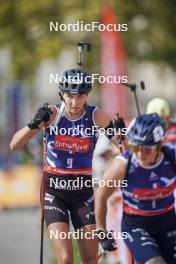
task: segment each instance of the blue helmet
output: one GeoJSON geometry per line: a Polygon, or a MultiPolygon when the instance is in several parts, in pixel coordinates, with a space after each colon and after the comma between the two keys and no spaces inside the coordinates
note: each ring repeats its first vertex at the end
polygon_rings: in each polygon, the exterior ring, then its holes
{"type": "Polygon", "coordinates": [[[90,92],[92,88],[92,83],[91,76],[88,72],[81,69],[69,69],[64,72],[60,80],[59,84],[59,88],[61,92],[65,92],[77,94],[85,94],[90,92]]]}
{"type": "Polygon", "coordinates": [[[164,138],[166,131],[166,125],[164,121],[157,113],[152,113],[154,114],[145,114],[141,115],[134,119],[133,119],[128,128],[127,136],[128,140],[128,143],[132,145],[143,145],[150,146],[157,145],[164,138]]]}

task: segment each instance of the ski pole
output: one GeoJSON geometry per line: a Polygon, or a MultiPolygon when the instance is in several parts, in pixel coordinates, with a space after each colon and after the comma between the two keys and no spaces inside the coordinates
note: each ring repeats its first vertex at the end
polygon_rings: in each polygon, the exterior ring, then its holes
{"type": "Polygon", "coordinates": [[[90,52],[91,50],[91,44],[86,42],[78,42],[77,46],[78,54],[78,60],[77,65],[81,67],[80,68],[83,66],[83,49],[86,48],[87,52],[90,52]]]}
{"type": "MultiPolygon", "coordinates": [[[[45,188],[45,173],[44,169],[45,161],[46,145],[46,141],[45,134],[44,134],[42,142],[42,171],[41,188],[41,233],[40,250],[40,264],[43,264],[43,255],[44,239],[44,204],[45,188]]],[[[49,103],[45,103],[44,106],[48,107],[49,105],[49,103]]],[[[44,132],[44,127],[43,129],[43,134],[44,132]]]]}
{"type": "Polygon", "coordinates": [[[45,147],[46,141],[45,137],[43,137],[42,144],[42,172],[41,189],[41,233],[40,250],[40,264],[43,264],[43,254],[44,238],[44,194],[45,190],[44,185],[45,176],[44,169],[45,150],[45,147]]]}
{"type": "Polygon", "coordinates": [[[145,88],[145,84],[143,80],[142,82],[141,80],[140,85],[135,84],[123,83],[122,84],[128,87],[134,95],[136,107],[137,109],[138,115],[141,115],[140,107],[139,106],[139,102],[137,94],[136,89],[140,87],[143,91],[145,88]]]}
{"type": "MultiPolygon", "coordinates": [[[[121,132],[120,130],[119,140],[118,138],[118,143],[120,151],[121,154],[123,152],[122,141],[122,137],[121,132]]],[[[116,113],[116,121],[118,121],[119,117],[120,119],[119,113],[116,113]]]]}

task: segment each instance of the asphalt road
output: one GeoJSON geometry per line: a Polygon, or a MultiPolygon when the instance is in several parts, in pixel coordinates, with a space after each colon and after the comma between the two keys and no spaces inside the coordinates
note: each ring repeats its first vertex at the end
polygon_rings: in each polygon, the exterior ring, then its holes
{"type": "MultiPolygon", "coordinates": [[[[40,264],[40,215],[38,210],[34,209],[28,209],[30,210],[25,209],[25,210],[0,211],[0,264],[40,264]]],[[[44,252],[44,264],[53,264],[52,259],[53,261],[53,254],[50,242],[47,237],[47,233],[45,231],[44,252]]]]}

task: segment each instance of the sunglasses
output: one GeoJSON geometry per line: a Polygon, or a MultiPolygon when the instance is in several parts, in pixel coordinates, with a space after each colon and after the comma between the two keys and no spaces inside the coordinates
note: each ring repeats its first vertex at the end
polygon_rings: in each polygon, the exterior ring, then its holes
{"type": "Polygon", "coordinates": [[[134,145],[132,145],[128,144],[128,146],[129,150],[135,153],[138,153],[136,152],[140,151],[147,154],[148,153],[150,153],[157,149],[158,146],[157,145],[151,146],[140,145],[142,146],[134,145]]]}

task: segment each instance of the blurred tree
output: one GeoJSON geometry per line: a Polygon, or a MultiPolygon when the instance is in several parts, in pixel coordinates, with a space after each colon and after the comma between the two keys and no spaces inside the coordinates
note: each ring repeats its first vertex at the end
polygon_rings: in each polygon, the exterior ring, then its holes
{"type": "MultiPolygon", "coordinates": [[[[98,55],[99,45],[99,32],[60,32],[49,31],[49,21],[61,23],[74,23],[79,20],[85,22],[100,21],[100,9],[101,1],[91,1],[71,0],[67,1],[57,0],[1,0],[0,17],[0,23],[1,27],[0,36],[0,47],[8,47],[11,53],[12,61],[12,78],[26,79],[34,75],[36,68],[43,59],[51,57],[56,57],[63,49],[70,48],[76,53],[75,44],[80,40],[89,40],[94,46],[91,56],[88,57],[88,65],[92,71],[97,70],[99,59],[98,55]]],[[[144,59],[163,62],[169,64],[171,67],[176,68],[176,43],[175,39],[176,33],[176,22],[175,18],[176,8],[176,4],[175,0],[166,1],[164,0],[153,1],[143,0],[128,0],[124,1],[108,0],[112,5],[117,16],[117,23],[128,23],[128,31],[122,34],[126,52],[128,57],[140,61],[144,59]]]]}
{"type": "MultiPolygon", "coordinates": [[[[1,27],[0,36],[0,46],[9,48],[11,53],[12,61],[12,78],[16,78],[25,79],[33,75],[38,64],[44,59],[51,57],[55,57],[64,49],[68,47],[75,49],[75,43],[76,43],[83,38],[87,37],[85,32],[80,33],[64,32],[56,32],[54,31],[50,32],[49,27],[49,21],[58,22],[59,24],[66,23],[74,23],[78,20],[84,20],[90,21],[94,20],[98,13],[98,8],[96,4],[92,2],[91,7],[94,12],[90,12],[88,1],[84,2],[78,1],[76,2],[72,0],[68,1],[54,0],[29,0],[31,1],[23,0],[1,0],[0,17],[0,23],[1,27]]],[[[89,34],[91,41],[94,35],[89,34]]]]}
{"type": "Polygon", "coordinates": [[[128,0],[124,2],[122,1],[116,1],[116,12],[118,15],[121,22],[125,23],[125,20],[128,24],[128,33],[122,35],[127,53],[130,57],[141,61],[142,59],[150,60],[156,62],[161,62],[165,63],[169,65],[174,69],[176,69],[176,22],[175,18],[176,10],[176,1],[174,0],[167,1],[163,0],[154,1],[142,0],[136,0],[132,1],[128,0]]]}

